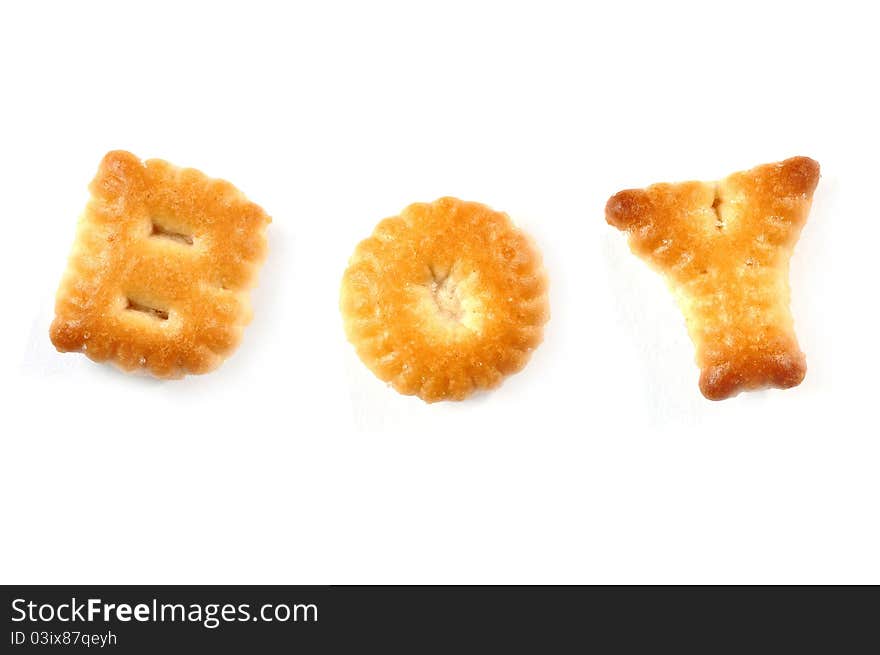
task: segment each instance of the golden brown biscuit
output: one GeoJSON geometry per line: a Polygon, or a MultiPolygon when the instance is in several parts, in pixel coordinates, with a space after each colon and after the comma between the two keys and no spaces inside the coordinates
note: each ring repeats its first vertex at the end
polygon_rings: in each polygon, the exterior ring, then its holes
{"type": "Polygon", "coordinates": [[[805,157],[797,157],[730,175],[720,182],[689,182],[653,185],[645,189],[620,191],[606,205],[606,222],[628,233],[631,250],[665,275],[685,317],[701,371],[700,388],[705,397],[718,401],[743,391],[768,387],[787,388],[800,384],[806,372],[805,358],[798,345],[790,311],[789,260],[810,208],[813,193],[819,178],[819,163],[805,157]]]}
{"type": "Polygon", "coordinates": [[[400,215],[380,221],[372,236],[358,244],[343,278],[340,303],[346,334],[364,363],[381,379],[403,394],[416,395],[426,401],[461,400],[477,390],[495,388],[506,376],[522,369],[542,339],[543,327],[549,316],[546,278],[539,253],[529,238],[512,224],[508,216],[477,203],[445,197],[430,204],[411,204],[400,215]]]}
{"type": "Polygon", "coordinates": [[[90,187],[91,197],[79,222],[76,241],[56,298],[56,316],[49,331],[53,343],[60,352],[79,351],[98,362],[109,361],[127,371],[143,369],[162,379],[210,371],[218,366],[236,347],[251,316],[248,293],[266,253],[265,229],[271,219],[227,181],[209,178],[195,169],[178,168],[162,160],[141,161],[129,152],[115,151],[105,155],[90,187]]]}

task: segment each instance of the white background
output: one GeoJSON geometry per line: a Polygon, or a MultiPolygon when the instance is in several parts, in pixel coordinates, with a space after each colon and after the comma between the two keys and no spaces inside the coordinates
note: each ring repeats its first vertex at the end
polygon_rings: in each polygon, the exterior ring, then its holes
{"type": "Polygon", "coordinates": [[[855,3],[753,3],[452,3],[6,3],[0,13],[0,182],[3,192],[2,436],[0,440],[0,581],[7,583],[687,583],[880,582],[880,446],[876,430],[878,181],[877,22],[855,3]],[[253,296],[255,317],[237,354],[211,375],[166,382],[124,375],[75,354],[57,355],[47,337],[54,297],[91,179],[104,152],[118,147],[229,179],[271,214],[270,253],[253,296]],[[496,392],[459,404],[427,405],[385,387],[366,370],[344,338],[337,307],[339,282],[350,252],[381,218],[445,194],[481,201],[508,213],[537,239],[551,277],[552,321],[530,365],[496,392]],[[717,404],[702,399],[684,322],[663,282],[628,251],[624,236],[604,223],[606,198],[623,188],[684,179],[716,179],[737,170],[799,154],[819,160],[823,175],[792,266],[793,311],[810,372],[797,389],[746,394],[717,404]]]}

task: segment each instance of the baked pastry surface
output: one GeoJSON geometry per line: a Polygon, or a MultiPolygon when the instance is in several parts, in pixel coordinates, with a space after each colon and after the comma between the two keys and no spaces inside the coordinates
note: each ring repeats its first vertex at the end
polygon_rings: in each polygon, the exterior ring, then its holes
{"type": "Polygon", "coordinates": [[[547,281],[539,252],[529,238],[512,224],[508,216],[481,204],[448,197],[429,203],[412,204],[397,216],[380,221],[372,236],[358,244],[342,280],[340,304],[346,334],[364,363],[381,379],[403,394],[416,395],[428,402],[463,399],[475,391],[494,388],[507,376],[522,369],[542,339],[543,327],[549,317],[547,281]]]}
{"type": "Polygon", "coordinates": [[[214,370],[236,347],[251,316],[248,291],[266,254],[265,228],[272,219],[227,181],[209,178],[197,170],[177,167],[157,159],[142,162],[129,152],[115,151],[106,154],[90,187],[91,196],[78,225],[76,240],[56,297],[56,315],[50,329],[51,340],[60,352],[78,351],[99,362],[109,361],[126,371],[141,369],[163,379],[214,370]]]}
{"type": "Polygon", "coordinates": [[[611,197],[606,206],[606,222],[628,233],[631,250],[664,275],[684,314],[701,372],[699,383],[703,396],[717,401],[744,391],[769,387],[786,388],[798,385],[805,377],[806,363],[796,339],[790,307],[789,260],[807,217],[819,175],[819,163],[805,157],[796,157],[736,173],[719,182],[658,183],[645,189],[622,191],[611,197]]]}

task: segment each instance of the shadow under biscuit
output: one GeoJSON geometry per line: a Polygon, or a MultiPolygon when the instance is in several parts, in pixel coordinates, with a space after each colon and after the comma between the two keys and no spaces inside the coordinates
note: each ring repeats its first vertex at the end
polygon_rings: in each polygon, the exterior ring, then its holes
{"type": "Polygon", "coordinates": [[[632,347],[632,353],[639,366],[624,382],[629,386],[617,393],[633,393],[637,391],[641,397],[638,411],[645,411],[647,420],[656,425],[682,421],[682,417],[693,417],[694,411],[703,402],[688,391],[699,377],[699,369],[693,361],[693,347],[687,335],[681,314],[663,280],[634,258],[625,244],[613,232],[602,236],[602,254],[606,262],[607,277],[616,315],[615,322],[626,335],[632,347]]]}

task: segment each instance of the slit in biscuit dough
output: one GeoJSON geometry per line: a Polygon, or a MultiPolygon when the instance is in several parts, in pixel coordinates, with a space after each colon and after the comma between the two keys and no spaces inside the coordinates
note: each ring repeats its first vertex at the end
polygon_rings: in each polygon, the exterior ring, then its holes
{"type": "Polygon", "coordinates": [[[720,231],[724,229],[724,223],[723,219],[721,215],[720,209],[722,202],[720,195],[716,187],[714,199],[712,205],[712,209],[715,215],[716,219],[715,227],[720,231]]]}
{"type": "Polygon", "coordinates": [[[451,267],[445,274],[437,272],[434,266],[429,265],[431,276],[429,287],[435,304],[440,314],[445,318],[454,322],[461,323],[464,316],[459,288],[453,276],[451,267]]]}
{"type": "Polygon", "coordinates": [[[194,241],[192,236],[167,229],[153,220],[150,236],[168,239],[186,245],[193,245],[194,241]]]}
{"type": "Polygon", "coordinates": [[[168,320],[169,316],[168,311],[163,310],[147,306],[137,302],[128,297],[127,300],[126,310],[137,311],[146,314],[163,321],[168,320]]]}

